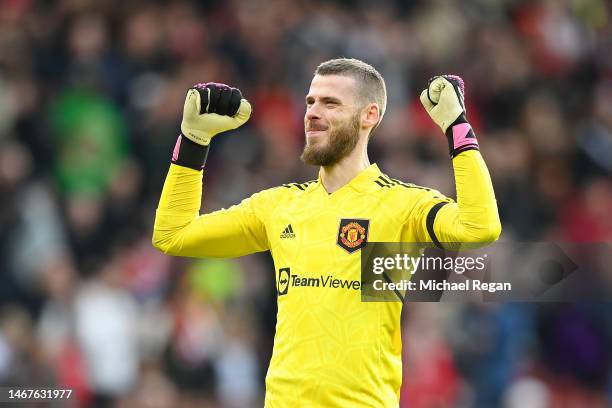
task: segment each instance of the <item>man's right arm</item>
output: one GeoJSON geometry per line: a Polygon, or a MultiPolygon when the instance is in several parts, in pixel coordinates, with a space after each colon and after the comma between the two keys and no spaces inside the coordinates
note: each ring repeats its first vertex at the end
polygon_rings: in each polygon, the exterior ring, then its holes
{"type": "Polygon", "coordinates": [[[262,202],[265,193],[259,193],[232,207],[199,216],[202,193],[202,171],[171,164],[163,189],[156,215],[152,242],[155,247],[167,254],[192,257],[236,257],[269,249],[264,223],[257,215],[256,204],[262,202]]]}
{"type": "Polygon", "coordinates": [[[152,242],[155,247],[168,254],[195,257],[235,257],[268,249],[267,237],[263,221],[257,216],[265,206],[265,193],[259,193],[237,205],[230,208],[199,216],[202,194],[202,183],[203,169],[211,140],[215,135],[239,127],[247,121],[251,112],[250,104],[242,96],[239,90],[217,83],[196,84],[189,90],[186,97],[180,133],[172,157],[172,163],[165,182],[156,215],[152,242]]]}

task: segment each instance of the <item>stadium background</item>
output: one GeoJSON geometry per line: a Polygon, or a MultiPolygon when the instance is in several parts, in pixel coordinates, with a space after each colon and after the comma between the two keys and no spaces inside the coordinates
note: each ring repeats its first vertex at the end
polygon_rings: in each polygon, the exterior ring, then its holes
{"type": "MultiPolygon", "coordinates": [[[[304,97],[316,64],[337,55],[361,58],[376,66],[387,80],[390,109],[370,145],[370,158],[396,178],[436,188],[454,197],[454,185],[445,142],[417,100],[429,76],[450,71],[466,79],[468,111],[493,178],[506,241],[610,241],[612,237],[612,16],[606,0],[496,1],[233,1],[174,2],[69,0],[59,1],[2,0],[0,4],[0,335],[0,385],[54,385],[76,390],[75,406],[166,407],[260,407],[275,321],[275,298],[272,263],[267,253],[231,260],[190,260],[165,257],[150,246],[152,220],[179,124],[185,90],[194,82],[215,81],[239,86],[254,105],[254,115],[246,127],[214,141],[205,177],[204,211],[225,207],[261,189],[287,182],[313,179],[317,170],[298,161],[303,142],[304,97]]],[[[601,304],[448,304],[409,304],[404,321],[405,374],[401,407],[603,407],[612,405],[612,308],[601,304]]]]}

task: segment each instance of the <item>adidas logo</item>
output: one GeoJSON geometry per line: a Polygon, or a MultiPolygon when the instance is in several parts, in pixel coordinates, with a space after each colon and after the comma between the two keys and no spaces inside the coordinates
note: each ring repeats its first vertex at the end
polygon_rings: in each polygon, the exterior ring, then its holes
{"type": "Polygon", "coordinates": [[[288,224],[286,228],[283,231],[280,236],[281,239],[286,238],[295,238],[295,234],[292,228],[291,224],[288,224]]]}

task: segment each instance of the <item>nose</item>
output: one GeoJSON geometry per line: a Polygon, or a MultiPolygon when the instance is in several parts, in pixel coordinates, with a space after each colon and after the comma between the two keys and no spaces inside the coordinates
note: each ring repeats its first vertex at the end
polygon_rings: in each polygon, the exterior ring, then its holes
{"type": "Polygon", "coordinates": [[[310,107],[306,109],[305,118],[307,120],[314,120],[321,119],[321,114],[317,104],[315,103],[310,106],[310,107]]]}

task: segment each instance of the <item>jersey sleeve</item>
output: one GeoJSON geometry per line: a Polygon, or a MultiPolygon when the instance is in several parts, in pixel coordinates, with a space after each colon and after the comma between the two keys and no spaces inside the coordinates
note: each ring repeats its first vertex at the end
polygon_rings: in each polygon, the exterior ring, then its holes
{"type": "Polygon", "coordinates": [[[442,248],[444,243],[455,243],[486,244],[497,240],[501,232],[501,228],[496,201],[489,173],[479,150],[468,150],[456,156],[453,160],[453,164],[457,194],[457,203],[433,190],[422,195],[412,213],[413,217],[408,224],[409,228],[414,228],[416,238],[421,242],[432,242],[442,248]]]}
{"type": "Polygon", "coordinates": [[[269,246],[264,221],[265,209],[269,207],[269,190],[258,193],[229,208],[216,211],[207,214],[199,215],[202,195],[202,172],[172,164],[168,173],[156,213],[152,244],[166,254],[191,257],[236,257],[267,250],[269,246]]]}

